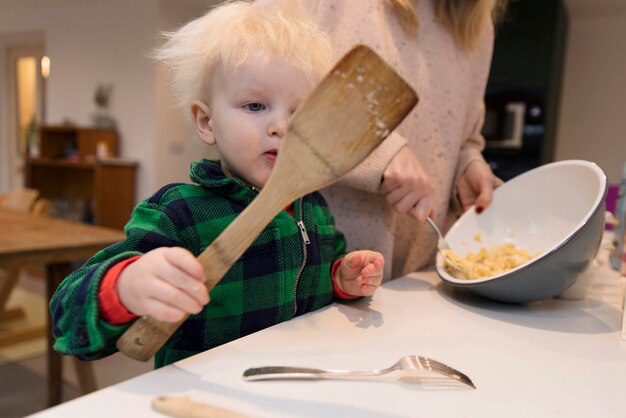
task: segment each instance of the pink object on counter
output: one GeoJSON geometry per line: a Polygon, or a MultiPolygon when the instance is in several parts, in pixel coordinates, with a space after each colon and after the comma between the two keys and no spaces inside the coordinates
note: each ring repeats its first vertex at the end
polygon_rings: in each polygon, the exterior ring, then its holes
{"type": "MultiPolygon", "coordinates": [[[[619,192],[619,184],[609,184],[608,187],[607,194],[605,199],[606,211],[608,211],[615,215],[616,208],[616,204],[619,192]]],[[[608,222],[605,226],[605,230],[613,230],[613,225],[608,222]]]]}

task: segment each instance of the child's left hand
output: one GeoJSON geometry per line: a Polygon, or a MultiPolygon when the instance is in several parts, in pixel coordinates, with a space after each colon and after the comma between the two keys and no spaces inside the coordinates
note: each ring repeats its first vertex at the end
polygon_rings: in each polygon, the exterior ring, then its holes
{"type": "Polygon", "coordinates": [[[371,296],[381,284],[383,273],[384,258],[382,254],[378,252],[366,250],[360,250],[351,252],[345,256],[336,272],[337,276],[335,279],[338,286],[344,293],[355,296],[371,296]]]}

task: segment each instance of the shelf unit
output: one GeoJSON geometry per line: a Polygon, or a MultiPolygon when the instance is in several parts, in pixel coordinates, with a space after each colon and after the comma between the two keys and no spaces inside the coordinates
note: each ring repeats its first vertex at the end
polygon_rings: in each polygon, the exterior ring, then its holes
{"type": "Polygon", "coordinates": [[[40,191],[40,196],[55,201],[72,201],[83,202],[84,220],[91,219],[94,224],[122,230],[128,220],[135,203],[135,183],[137,162],[117,158],[119,138],[114,130],[63,126],[41,126],[40,131],[40,156],[35,158],[31,157],[26,159],[26,186],[40,191]],[[97,144],[106,144],[110,157],[102,159],[96,157],[97,144]]]}

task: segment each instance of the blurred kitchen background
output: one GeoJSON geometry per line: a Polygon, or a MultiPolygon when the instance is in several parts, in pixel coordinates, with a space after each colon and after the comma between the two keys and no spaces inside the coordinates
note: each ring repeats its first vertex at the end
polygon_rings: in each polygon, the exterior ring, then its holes
{"type": "MultiPolygon", "coordinates": [[[[207,0],[0,0],[0,194],[23,185],[28,126],[71,124],[86,127],[93,125],[98,107],[93,98],[99,86],[112,86],[106,116],[114,122],[119,137],[118,156],[137,162],[135,202],[142,199],[163,184],[174,181],[187,181],[188,163],[207,152],[200,142],[190,137],[185,121],[173,108],[165,74],[150,61],[147,54],[159,41],[154,34],[171,29],[200,14],[215,1],[207,0]],[[24,98],[18,107],[16,94],[18,89],[24,98]]],[[[510,0],[508,16],[499,29],[486,101],[488,108],[485,133],[489,140],[485,154],[495,171],[506,179],[544,162],[575,158],[595,161],[605,170],[611,183],[619,183],[626,154],[626,81],[626,0],[510,0]]]]}
{"type": "Polygon", "coordinates": [[[542,0],[510,0],[506,16],[497,29],[493,58],[485,101],[487,110],[483,132],[487,142],[484,154],[496,174],[506,180],[541,164],[557,160],[577,158],[595,161],[605,170],[611,183],[619,182],[626,156],[626,138],[623,133],[624,121],[622,116],[626,107],[626,83],[620,75],[626,67],[626,49],[622,46],[626,40],[626,0],[542,0]]]}
{"type": "MultiPolygon", "coordinates": [[[[53,200],[53,213],[80,220],[121,228],[134,203],[145,198],[166,182],[187,181],[189,163],[207,154],[207,147],[190,135],[187,123],[173,106],[165,72],[152,63],[147,54],[161,41],[156,34],[175,28],[206,11],[217,0],[0,0],[0,194],[39,182],[43,197],[53,200]]],[[[583,159],[596,162],[604,169],[611,184],[620,183],[626,154],[626,0],[509,0],[509,12],[498,28],[494,56],[486,97],[487,112],[484,133],[488,141],[485,156],[496,173],[505,180],[543,163],[567,159],[583,159]]],[[[45,402],[33,400],[33,391],[42,398],[45,364],[42,356],[23,360],[39,377],[37,382],[22,378],[24,391],[16,390],[20,377],[26,368],[5,364],[0,381],[0,393],[12,393],[0,398],[0,416],[20,416],[44,408],[45,402]]],[[[94,363],[99,388],[150,370],[151,366],[115,356],[94,363]]],[[[44,295],[40,278],[36,273],[22,277],[21,286],[44,295]]]]}

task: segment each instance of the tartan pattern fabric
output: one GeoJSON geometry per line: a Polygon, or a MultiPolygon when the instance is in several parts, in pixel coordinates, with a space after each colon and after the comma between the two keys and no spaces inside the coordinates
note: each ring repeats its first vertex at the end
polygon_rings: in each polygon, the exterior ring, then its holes
{"type": "MultiPolygon", "coordinates": [[[[295,201],[295,219],[284,210],[277,215],[210,293],[211,302],[198,314],[190,316],[155,356],[155,367],[160,367],[327,305],[332,301],[331,269],[333,262],[345,254],[345,241],[342,234],[335,229],[333,217],[320,193],[315,192],[295,201]],[[311,243],[306,245],[296,222],[302,219],[311,243]],[[306,264],[298,276],[305,259],[306,264]]],[[[100,282],[110,267],[123,260],[163,246],[182,246],[198,256],[256,197],[257,192],[238,179],[226,177],[217,162],[204,160],[191,166],[191,178],[195,184],[171,184],[164,187],[136,207],[125,229],[126,239],[99,252],[64,280],[54,294],[50,304],[56,351],[86,360],[93,360],[115,353],[115,341],[131,324],[112,325],[99,316],[98,295],[100,282]]]]}

